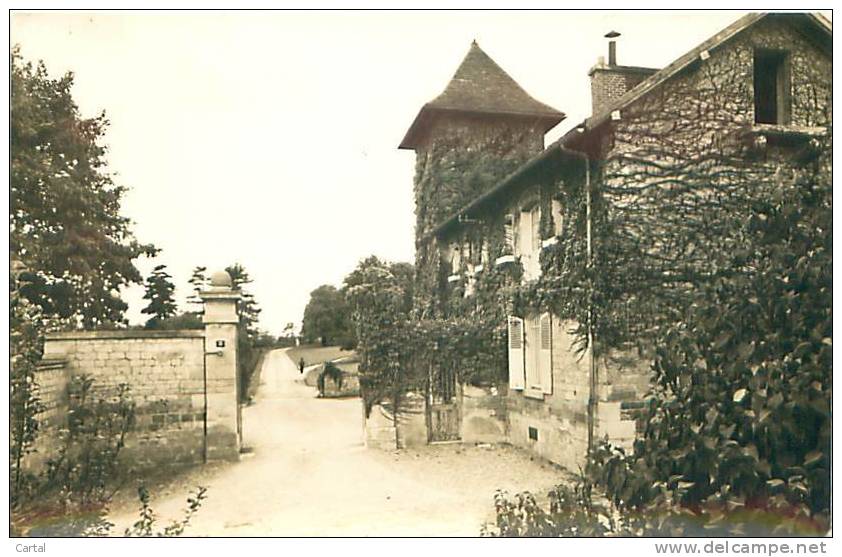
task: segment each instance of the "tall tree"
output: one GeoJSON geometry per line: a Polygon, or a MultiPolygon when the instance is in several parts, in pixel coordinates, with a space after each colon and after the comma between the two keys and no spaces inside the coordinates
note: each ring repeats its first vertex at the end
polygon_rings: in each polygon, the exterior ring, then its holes
{"type": "Polygon", "coordinates": [[[259,315],[262,311],[259,307],[253,295],[246,289],[247,285],[253,282],[245,268],[240,263],[235,263],[225,269],[231,277],[233,288],[240,291],[241,297],[238,303],[238,312],[241,326],[250,339],[255,339],[259,334],[258,326],[259,315]]]}
{"type": "Polygon", "coordinates": [[[209,281],[207,274],[207,266],[197,266],[192,270],[192,275],[188,282],[191,286],[192,293],[190,295],[187,299],[188,304],[198,307],[197,313],[202,313],[202,300],[200,296],[201,291],[207,288],[209,281]]]}
{"type": "Polygon", "coordinates": [[[311,292],[309,302],[305,308],[302,323],[302,336],[309,342],[321,341],[322,345],[335,344],[352,345],[354,336],[350,315],[350,309],[342,293],[331,285],[322,285],[311,292]]]}
{"type": "Polygon", "coordinates": [[[88,328],[111,322],[122,322],[127,305],[119,296],[120,287],[143,280],[132,260],[141,255],[155,255],[155,247],[138,243],[132,233],[129,219],[119,214],[126,188],[115,184],[106,168],[104,136],[108,123],[104,113],[92,118],[82,118],[71,94],[73,75],[69,73],[58,79],[51,79],[42,61],[35,65],[23,61],[16,46],[11,53],[10,180],[10,256],[24,264],[35,276],[20,293],[48,314],[75,318],[88,328]]]}
{"type": "Polygon", "coordinates": [[[175,286],[170,279],[172,278],[166,271],[166,265],[158,265],[154,269],[150,276],[146,279],[146,290],[143,298],[149,301],[148,305],[140,312],[151,315],[150,319],[146,322],[146,328],[156,328],[159,323],[174,316],[177,310],[174,295],[175,286]]]}
{"type": "MultiPolygon", "coordinates": [[[[372,256],[358,263],[358,267],[344,279],[343,290],[347,298],[356,332],[357,346],[361,358],[360,373],[361,392],[367,415],[375,404],[382,404],[390,411],[396,426],[404,409],[405,393],[420,387],[423,381],[415,372],[417,368],[413,363],[414,352],[407,349],[407,344],[412,345],[417,334],[415,324],[410,321],[412,299],[411,292],[412,285],[407,266],[390,264],[372,256]]],[[[396,447],[400,446],[398,428],[396,427],[396,447]]]]}

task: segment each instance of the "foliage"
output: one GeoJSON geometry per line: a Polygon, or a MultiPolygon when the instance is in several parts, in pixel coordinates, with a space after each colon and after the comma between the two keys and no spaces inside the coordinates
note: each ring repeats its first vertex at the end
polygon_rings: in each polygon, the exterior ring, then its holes
{"type": "Polygon", "coordinates": [[[256,349],[256,344],[261,333],[258,327],[259,315],[261,311],[253,295],[248,291],[247,286],[253,282],[246,270],[240,263],[235,263],[225,268],[232,280],[233,289],[240,291],[241,297],[237,303],[238,323],[238,342],[237,351],[240,402],[246,402],[251,380],[254,375],[256,366],[260,358],[260,351],[256,349]]]}
{"type": "Polygon", "coordinates": [[[143,280],[132,261],[141,255],[155,255],[155,247],[139,244],[132,235],[129,219],[120,215],[121,202],[127,188],[115,184],[106,169],[106,148],[102,142],[108,123],[104,113],[94,118],[83,119],[71,95],[74,76],[70,73],[58,79],[51,79],[42,61],[35,65],[23,61],[16,46],[11,54],[10,183],[10,255],[22,261],[35,275],[21,293],[48,315],[77,318],[88,329],[110,322],[122,322],[126,304],[119,297],[119,288],[143,280]]]}
{"type": "Polygon", "coordinates": [[[247,286],[253,282],[245,268],[240,263],[235,263],[225,268],[232,280],[233,289],[240,291],[241,299],[239,300],[237,309],[240,322],[241,331],[251,340],[259,335],[259,331],[257,327],[261,310],[252,293],[248,290],[247,286]]]}
{"type": "Polygon", "coordinates": [[[333,344],[353,349],[355,343],[349,307],[343,294],[332,285],[321,285],[310,293],[310,298],[304,311],[301,334],[306,342],[321,342],[322,346],[327,346],[333,344]]]}
{"type": "Polygon", "coordinates": [[[495,492],[495,522],[482,525],[481,535],[492,537],[679,537],[687,536],[724,537],[742,536],[797,535],[817,536],[826,533],[827,525],[818,524],[802,517],[783,514],[774,506],[748,508],[738,505],[708,504],[691,509],[678,503],[674,497],[675,489],[667,489],[665,485],[657,486],[661,489],[659,499],[644,507],[632,508],[604,497],[599,488],[587,474],[582,474],[569,482],[556,486],[546,494],[546,502],[542,504],[531,492],[520,492],[512,498],[504,491],[495,492]]]}
{"type": "Polygon", "coordinates": [[[174,298],[175,285],[169,280],[172,278],[166,271],[166,265],[160,264],[155,267],[150,275],[146,278],[144,299],[149,301],[147,306],[140,311],[151,316],[144,326],[148,329],[154,329],[159,328],[158,323],[163,320],[169,319],[176,315],[177,308],[174,298]]]}
{"type": "Polygon", "coordinates": [[[615,534],[622,527],[615,521],[610,505],[596,501],[593,495],[593,487],[586,477],[582,476],[575,480],[572,487],[564,483],[553,488],[547,495],[549,503],[546,509],[540,505],[533,494],[526,492],[516,494],[512,500],[505,491],[498,490],[494,495],[496,523],[483,525],[481,535],[489,537],[594,537],[615,534]]]}
{"type": "Polygon", "coordinates": [[[393,265],[372,256],[359,263],[356,269],[345,278],[343,288],[352,311],[352,318],[355,328],[361,362],[360,369],[361,392],[367,416],[373,406],[385,400],[390,402],[397,423],[404,395],[411,390],[423,385],[422,377],[412,363],[409,352],[405,348],[405,343],[412,330],[409,323],[411,298],[408,294],[411,283],[399,267],[398,273],[393,271],[393,265]]]}
{"type": "Polygon", "coordinates": [[[33,304],[21,295],[18,287],[20,280],[13,272],[10,276],[10,406],[9,410],[10,426],[10,451],[9,455],[10,485],[10,497],[12,506],[16,505],[24,494],[24,490],[31,481],[22,469],[23,460],[26,455],[31,452],[39,430],[38,414],[44,409],[40,400],[35,374],[38,363],[42,358],[44,325],[41,307],[33,304]]]}
{"type": "Polygon", "coordinates": [[[437,135],[428,148],[418,152],[416,160],[415,195],[417,223],[416,228],[416,239],[424,237],[447,218],[452,216],[469,202],[489,189],[502,178],[510,174],[528,159],[530,153],[523,147],[530,144],[530,130],[518,125],[508,125],[503,122],[497,122],[495,130],[491,133],[465,135],[462,130],[437,135]]]}
{"type": "MultiPolygon", "coordinates": [[[[16,537],[28,536],[33,537],[105,537],[113,535],[115,524],[109,520],[109,511],[106,503],[71,513],[63,512],[49,516],[23,515],[12,516],[12,535],[16,537]]],[[[150,505],[150,495],[146,487],[141,484],[138,488],[138,495],[141,505],[138,514],[138,520],[123,532],[124,537],[177,537],[183,534],[207,497],[207,488],[199,486],[194,494],[190,494],[187,499],[187,506],[181,519],[172,521],[161,530],[154,530],[158,519],[150,505]]]]}
{"type": "Polygon", "coordinates": [[[127,436],[135,424],[135,406],[129,395],[129,385],[120,384],[113,395],[105,396],[96,392],[93,379],[85,375],[73,376],[68,385],[69,410],[66,430],[61,431],[61,446],[56,457],[48,461],[46,475],[42,490],[45,496],[56,497],[65,506],[73,505],[83,508],[106,501],[108,497],[109,482],[115,480],[119,473],[119,457],[127,436]]]}
{"type": "Polygon", "coordinates": [[[210,280],[207,274],[207,267],[203,266],[197,266],[193,269],[191,277],[188,281],[191,287],[191,293],[187,300],[188,303],[197,307],[197,313],[201,313],[203,303],[199,293],[208,288],[210,280]]]}
{"type": "Polygon", "coordinates": [[[752,204],[753,214],[743,226],[745,248],[734,252],[731,268],[741,270],[697,291],[693,304],[662,335],[655,358],[653,395],[646,432],[631,455],[609,450],[599,453],[600,481],[619,504],[636,508],[658,503],[667,489],[682,507],[694,509],[725,508],[764,513],[779,520],[778,529],[805,527],[819,531],[829,523],[832,354],[832,183],[813,169],[792,183],[782,185],[773,197],[752,204]]]}
{"type": "Polygon", "coordinates": [[[106,528],[105,507],[118,487],[122,469],[119,457],[127,436],[134,425],[134,403],[130,401],[128,386],[120,385],[113,396],[97,395],[94,383],[90,376],[73,376],[68,385],[69,408],[66,428],[59,431],[59,449],[57,455],[48,461],[46,471],[40,476],[34,479],[26,497],[19,497],[13,509],[13,528],[38,536],[56,536],[83,535],[86,531],[106,528]]]}
{"type": "Polygon", "coordinates": [[[324,368],[318,378],[318,387],[320,395],[324,396],[325,392],[325,381],[328,379],[334,383],[341,392],[343,381],[343,373],[341,369],[332,362],[329,361],[324,363],[324,368]]]}
{"type": "Polygon", "coordinates": [[[148,322],[145,328],[159,330],[183,330],[187,329],[198,330],[204,329],[204,324],[202,321],[201,314],[196,312],[185,312],[167,318],[148,322]]]}
{"type": "Polygon", "coordinates": [[[161,531],[155,532],[154,528],[157,521],[155,514],[149,503],[149,491],[142,485],[138,489],[138,495],[141,502],[141,507],[139,511],[139,520],[125,530],[124,537],[176,537],[182,535],[194,516],[200,508],[206,496],[207,488],[199,486],[195,495],[189,496],[187,500],[188,505],[181,520],[173,521],[161,531]]]}

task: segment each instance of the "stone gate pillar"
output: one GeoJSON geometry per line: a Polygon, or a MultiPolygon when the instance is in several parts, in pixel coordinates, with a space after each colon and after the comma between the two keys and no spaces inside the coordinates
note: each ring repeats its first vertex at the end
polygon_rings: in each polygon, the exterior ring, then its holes
{"type": "Polygon", "coordinates": [[[237,302],[240,298],[239,292],[233,289],[231,277],[223,270],[212,275],[209,289],[199,293],[204,305],[205,343],[206,427],[205,434],[206,460],[235,460],[239,458],[240,445],[239,424],[240,419],[238,393],[237,344],[238,326],[237,302]]]}

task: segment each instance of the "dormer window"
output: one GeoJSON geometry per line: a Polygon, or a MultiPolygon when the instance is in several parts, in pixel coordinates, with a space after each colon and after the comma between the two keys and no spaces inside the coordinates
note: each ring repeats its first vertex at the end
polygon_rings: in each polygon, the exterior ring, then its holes
{"type": "Polygon", "coordinates": [[[791,101],[789,55],[787,51],[758,49],[754,54],[754,97],[755,123],[785,125],[790,124],[790,107],[791,101]]]}

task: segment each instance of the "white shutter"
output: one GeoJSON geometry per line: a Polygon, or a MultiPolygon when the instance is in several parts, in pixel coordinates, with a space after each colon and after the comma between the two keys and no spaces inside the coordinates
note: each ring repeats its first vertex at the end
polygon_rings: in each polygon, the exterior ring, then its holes
{"type": "Polygon", "coordinates": [[[563,232],[564,218],[563,211],[563,207],[560,200],[553,199],[552,204],[552,212],[554,227],[554,231],[556,236],[561,236],[563,232]]]}
{"type": "Polygon", "coordinates": [[[508,318],[508,349],[509,371],[509,380],[510,388],[518,390],[524,390],[524,323],[523,319],[512,316],[508,318]]]}
{"type": "Polygon", "coordinates": [[[515,254],[515,219],[513,214],[506,214],[504,222],[504,242],[509,254],[515,254]]]}
{"type": "Polygon", "coordinates": [[[540,383],[542,391],[546,394],[552,394],[552,323],[550,313],[546,313],[540,316],[540,338],[539,355],[540,383]]]}
{"type": "Polygon", "coordinates": [[[540,224],[541,218],[540,205],[536,205],[530,212],[530,236],[532,244],[531,249],[532,253],[537,257],[537,253],[540,251],[542,238],[541,237],[540,224]]]}

